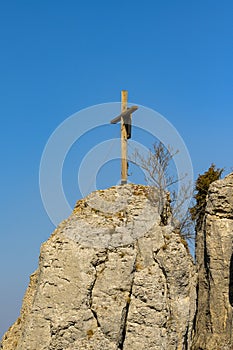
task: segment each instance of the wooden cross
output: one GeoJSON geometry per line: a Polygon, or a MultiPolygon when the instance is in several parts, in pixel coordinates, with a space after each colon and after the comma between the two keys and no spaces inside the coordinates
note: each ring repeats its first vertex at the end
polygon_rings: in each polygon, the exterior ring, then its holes
{"type": "Polygon", "coordinates": [[[121,121],[121,184],[126,184],[127,182],[128,171],[127,150],[127,140],[131,138],[132,113],[136,111],[138,108],[137,106],[133,106],[129,108],[127,106],[127,101],[128,93],[126,90],[122,90],[121,93],[121,114],[109,122],[112,124],[115,124],[121,121]]]}

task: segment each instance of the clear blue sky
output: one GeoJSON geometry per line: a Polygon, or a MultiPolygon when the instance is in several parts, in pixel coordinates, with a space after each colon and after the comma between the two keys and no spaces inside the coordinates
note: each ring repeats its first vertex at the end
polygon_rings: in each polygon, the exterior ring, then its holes
{"type": "MultiPolygon", "coordinates": [[[[0,334],[4,332],[18,316],[23,295],[29,280],[29,276],[37,267],[40,244],[47,239],[54,228],[43,207],[40,196],[38,175],[41,155],[49,136],[60,123],[75,112],[96,104],[119,101],[121,88],[129,90],[130,101],[155,109],[169,120],[181,134],[191,155],[195,176],[207,169],[213,161],[218,167],[225,167],[228,173],[233,165],[232,155],[233,103],[232,99],[233,75],[233,2],[229,0],[206,0],[186,1],[182,0],[114,1],[48,1],[11,0],[0,2],[0,54],[1,182],[1,241],[0,334]]],[[[80,194],[73,189],[75,176],[70,163],[65,174],[66,182],[71,184],[66,189],[73,199],[80,194]]],[[[111,169],[106,166],[106,170],[111,177],[111,169]]]]}

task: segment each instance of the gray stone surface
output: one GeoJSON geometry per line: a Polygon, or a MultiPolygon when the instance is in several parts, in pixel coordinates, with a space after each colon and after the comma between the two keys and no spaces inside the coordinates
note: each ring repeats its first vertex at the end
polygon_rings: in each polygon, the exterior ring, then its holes
{"type": "Polygon", "coordinates": [[[148,200],[146,187],[135,185],[112,187],[104,191],[99,191],[78,202],[71,216],[60,225],[42,246],[40,256],[38,269],[33,275],[24,299],[20,317],[4,336],[1,345],[1,350],[78,350],[91,349],[100,350],[177,349],[190,349],[192,329],[196,303],[196,279],[195,266],[184,242],[177,231],[169,225],[161,226],[157,209],[148,200]]]}
{"type": "Polygon", "coordinates": [[[233,349],[232,329],[233,283],[233,190],[233,174],[231,174],[224,179],[217,181],[211,184],[207,200],[206,212],[201,230],[197,233],[196,250],[196,254],[198,274],[198,288],[197,311],[195,327],[195,333],[192,350],[214,350],[228,350],[233,349]]]}

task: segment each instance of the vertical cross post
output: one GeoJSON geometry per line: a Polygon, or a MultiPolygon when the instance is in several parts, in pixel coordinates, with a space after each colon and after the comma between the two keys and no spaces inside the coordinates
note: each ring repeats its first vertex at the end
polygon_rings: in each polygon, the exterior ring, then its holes
{"type": "MultiPolygon", "coordinates": [[[[127,133],[125,121],[123,116],[121,116],[121,184],[126,184],[127,182],[128,169],[127,160],[127,133]]],[[[121,93],[121,113],[123,113],[127,111],[127,107],[128,93],[126,90],[122,90],[121,93]]]]}

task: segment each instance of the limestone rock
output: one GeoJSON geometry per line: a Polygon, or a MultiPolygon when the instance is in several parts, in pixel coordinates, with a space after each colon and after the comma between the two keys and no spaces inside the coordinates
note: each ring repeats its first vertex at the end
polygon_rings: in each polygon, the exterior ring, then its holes
{"type": "Polygon", "coordinates": [[[196,279],[195,266],[183,240],[177,231],[171,225],[161,226],[157,210],[147,198],[147,188],[139,185],[124,185],[93,193],[86,198],[78,202],[71,216],[58,227],[41,249],[38,271],[32,275],[30,284],[25,295],[20,317],[4,336],[1,345],[1,350],[117,350],[160,349],[173,350],[190,349],[191,338],[196,301],[196,279]]]}
{"type": "Polygon", "coordinates": [[[228,350],[233,349],[232,328],[233,320],[232,316],[233,296],[233,252],[232,248],[233,244],[233,174],[231,174],[224,179],[217,181],[211,184],[208,195],[206,211],[202,227],[197,233],[196,252],[196,260],[198,271],[198,286],[197,312],[195,326],[195,334],[192,349],[197,350],[205,349],[206,350],[228,350]]]}

